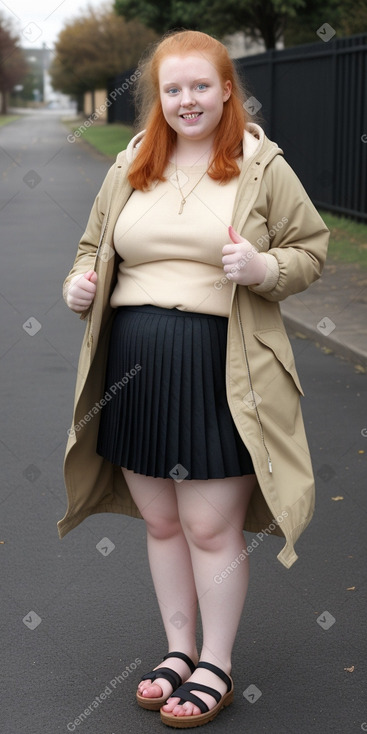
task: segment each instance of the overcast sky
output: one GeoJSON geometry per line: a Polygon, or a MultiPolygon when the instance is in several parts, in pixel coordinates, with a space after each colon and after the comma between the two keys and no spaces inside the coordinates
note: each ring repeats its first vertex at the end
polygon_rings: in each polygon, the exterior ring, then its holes
{"type": "MultiPolygon", "coordinates": [[[[19,33],[21,40],[21,45],[25,47],[41,48],[44,42],[51,49],[54,45],[58,35],[67,21],[71,20],[81,14],[90,5],[96,9],[106,5],[106,0],[0,0],[0,14],[14,21],[14,27],[19,33]]],[[[113,3],[107,1],[107,6],[113,3]]]]}

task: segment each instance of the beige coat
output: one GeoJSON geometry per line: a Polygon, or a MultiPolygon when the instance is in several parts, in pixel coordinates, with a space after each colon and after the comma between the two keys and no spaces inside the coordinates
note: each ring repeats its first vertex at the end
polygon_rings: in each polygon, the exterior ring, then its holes
{"type": "MultiPolygon", "coordinates": [[[[306,288],[321,275],[326,256],[329,233],[294,172],[285,161],[278,146],[267,139],[260,127],[250,124],[244,134],[244,161],[239,180],[232,220],[233,228],[260,250],[277,259],[278,279],[268,291],[228,283],[222,285],[233,289],[228,326],[227,355],[227,399],[236,426],[251,455],[257,478],[244,528],[253,533],[271,533],[285,537],[285,544],[277,557],[288,569],[297,558],[293,545],[311,520],[314,507],[314,479],[300,406],[302,390],[296,370],[292,350],[280,315],[279,301],[306,288]]],[[[108,301],[115,284],[119,258],[113,250],[113,232],[118,217],[132,191],[126,175],[138,140],[133,139],[126,150],[118,155],[115,163],[110,169],[96,198],[71,271],[64,282],[64,296],[72,276],[94,268],[98,275],[97,291],[92,307],[80,317],[86,318],[86,328],[79,361],[73,418],[66,449],[64,472],[68,503],[66,516],[57,523],[61,538],[88,516],[100,512],[114,512],[141,518],[120,469],[98,455],[95,450],[104,391],[104,380],[110,330],[114,312],[108,301]]]]}

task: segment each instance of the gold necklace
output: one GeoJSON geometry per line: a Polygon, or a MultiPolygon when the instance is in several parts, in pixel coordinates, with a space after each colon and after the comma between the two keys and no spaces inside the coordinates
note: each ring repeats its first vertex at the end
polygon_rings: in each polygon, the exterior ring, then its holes
{"type": "Polygon", "coordinates": [[[181,195],[181,199],[180,208],[178,212],[180,216],[183,212],[183,208],[189,195],[191,194],[201,181],[207,173],[208,169],[204,172],[195,185],[189,192],[185,197],[180,186],[179,181],[178,174],[177,165],[175,162],[176,172],[176,179],[179,190],[181,195]]]}

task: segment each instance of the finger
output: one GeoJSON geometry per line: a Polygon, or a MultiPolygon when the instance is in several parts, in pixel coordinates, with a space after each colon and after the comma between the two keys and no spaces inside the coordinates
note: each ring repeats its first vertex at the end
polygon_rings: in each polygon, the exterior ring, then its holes
{"type": "Polygon", "coordinates": [[[223,265],[226,264],[235,264],[240,258],[241,257],[237,254],[239,253],[234,253],[231,255],[226,255],[222,257],[222,261],[223,265]]]}
{"type": "Polygon", "coordinates": [[[85,309],[89,307],[90,306],[93,299],[92,300],[90,299],[86,300],[79,298],[70,298],[68,303],[74,307],[77,307],[81,309],[85,309]]]}
{"type": "Polygon", "coordinates": [[[226,244],[222,249],[222,254],[225,255],[236,253],[238,248],[233,244],[226,244]]]}
{"type": "Polygon", "coordinates": [[[82,280],[77,283],[77,287],[81,292],[84,296],[84,293],[94,294],[96,290],[96,284],[84,278],[82,280]]]}
{"type": "Polygon", "coordinates": [[[91,282],[96,283],[97,281],[97,273],[93,270],[91,270],[84,274],[84,278],[91,282]]]}
{"type": "Polygon", "coordinates": [[[97,283],[97,279],[98,277],[96,272],[94,271],[93,271],[91,276],[90,278],[90,282],[93,282],[95,284],[97,283]]]}
{"type": "Polygon", "coordinates": [[[245,242],[246,240],[239,235],[234,229],[231,224],[228,229],[229,234],[232,241],[233,242],[237,244],[245,242]]]}

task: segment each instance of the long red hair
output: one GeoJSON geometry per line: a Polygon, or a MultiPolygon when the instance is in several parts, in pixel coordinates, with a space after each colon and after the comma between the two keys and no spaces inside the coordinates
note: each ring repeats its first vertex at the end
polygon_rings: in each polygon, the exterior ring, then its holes
{"type": "Polygon", "coordinates": [[[228,80],[232,83],[231,95],[224,105],[222,115],[213,144],[213,159],[208,174],[212,179],[225,183],[235,176],[239,175],[239,169],[235,159],[242,154],[242,143],[245,125],[248,121],[248,114],[244,107],[246,95],[236,70],[227,50],[223,44],[207,34],[197,31],[181,31],[168,34],[156,45],[146,61],[142,62],[136,94],[136,99],[141,110],[139,118],[140,129],[145,128],[146,132],[129,171],[129,181],[134,189],[146,190],[152,182],[158,180],[165,180],[163,174],[175,145],[176,133],[168,124],[163,114],[160,100],[158,72],[163,59],[170,55],[186,55],[190,53],[202,54],[213,63],[223,84],[228,80]]]}

